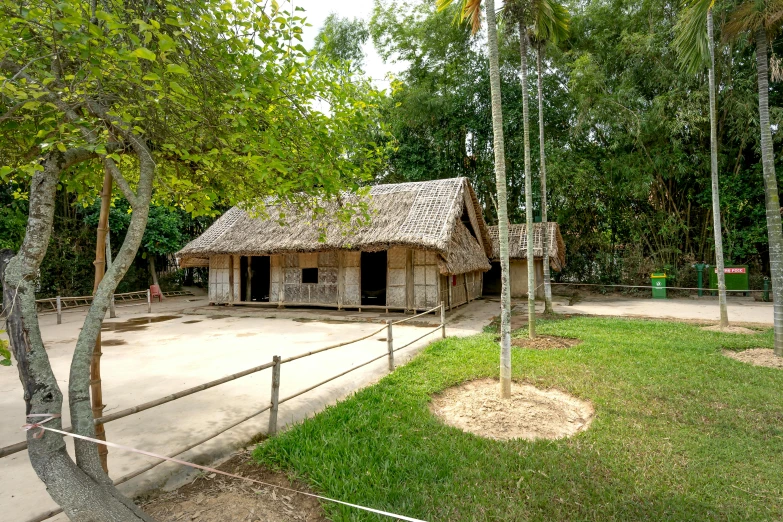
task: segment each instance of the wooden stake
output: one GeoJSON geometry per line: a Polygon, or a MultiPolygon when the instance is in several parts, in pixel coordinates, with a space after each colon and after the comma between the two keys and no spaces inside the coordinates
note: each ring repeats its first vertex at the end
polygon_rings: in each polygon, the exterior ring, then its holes
{"type": "Polygon", "coordinates": [[[61,297],[57,295],[56,299],[57,321],[57,325],[62,324],[62,314],[61,297]]]}
{"type": "Polygon", "coordinates": [[[273,360],[274,365],[272,368],[271,401],[271,406],[269,420],[268,436],[272,436],[276,435],[277,431],[278,412],[279,402],[280,374],[280,356],[274,355],[273,360]]]}
{"type": "Polygon", "coordinates": [[[387,339],[388,359],[389,371],[392,373],[395,369],[393,343],[392,327],[393,323],[392,319],[387,321],[388,326],[387,339]]]}
{"type": "Polygon", "coordinates": [[[148,312],[146,313],[150,313],[152,312],[151,303],[151,293],[150,289],[147,289],[146,291],[147,307],[148,312]]]}
{"type": "MultiPolygon", "coordinates": [[[[110,173],[106,171],[104,177],[101,195],[101,206],[97,231],[96,256],[94,263],[95,270],[94,287],[93,292],[95,293],[105,273],[106,267],[105,263],[106,241],[108,230],[108,221],[112,187],[112,178],[110,173]]],[[[97,336],[90,364],[90,392],[93,418],[99,418],[103,416],[104,405],[102,398],[102,390],[100,360],[102,355],[101,336],[100,331],[97,336]]],[[[98,452],[103,470],[108,473],[107,454],[109,449],[104,445],[98,445],[98,452]]],[[[95,438],[106,441],[104,423],[95,424],[95,438]]]]}
{"type": "Polygon", "coordinates": [[[446,329],[445,310],[444,303],[442,300],[440,304],[441,320],[442,338],[446,339],[446,329]]]}

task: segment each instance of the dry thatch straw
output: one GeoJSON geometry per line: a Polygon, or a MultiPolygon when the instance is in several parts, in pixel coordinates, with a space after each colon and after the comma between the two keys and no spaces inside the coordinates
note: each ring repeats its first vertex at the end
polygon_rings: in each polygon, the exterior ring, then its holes
{"type": "Polygon", "coordinates": [[[399,246],[434,251],[441,255],[440,273],[457,274],[491,268],[487,258],[491,252],[489,233],[476,196],[466,177],[440,180],[373,186],[367,196],[346,195],[345,199],[360,197],[368,205],[369,224],[356,217],[350,224],[342,224],[335,216],[337,207],[335,202],[321,203],[326,210],[316,222],[306,211],[282,204],[268,204],[264,210],[265,217],[253,217],[239,207],[232,208],[199,237],[188,244],[177,254],[183,266],[216,255],[263,255],[334,250],[377,251],[399,246]],[[471,233],[465,223],[469,224],[475,234],[471,233]]]}
{"type": "MultiPolygon", "coordinates": [[[[535,260],[543,258],[543,230],[548,229],[548,239],[550,262],[552,269],[559,271],[565,266],[565,245],[559,230],[559,225],[553,221],[546,223],[534,223],[534,236],[533,251],[535,260]]],[[[527,259],[527,224],[509,224],[509,259],[527,259]]],[[[499,261],[499,238],[497,226],[490,226],[489,231],[492,247],[490,258],[494,261],[499,261]]]]}

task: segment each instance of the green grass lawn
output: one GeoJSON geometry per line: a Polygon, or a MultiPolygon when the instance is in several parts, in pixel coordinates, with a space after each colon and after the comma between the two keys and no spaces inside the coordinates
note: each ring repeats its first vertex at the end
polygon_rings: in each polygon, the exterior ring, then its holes
{"type": "MultiPolygon", "coordinates": [[[[772,346],[771,330],[752,336],[701,331],[697,326],[666,322],[583,317],[539,323],[539,333],[584,339],[582,345],[566,350],[513,350],[513,378],[545,388],[556,387],[592,402],[597,414],[589,430],[568,440],[493,442],[441,424],[427,409],[431,394],[478,377],[498,377],[499,349],[491,333],[436,342],[406,366],[356,395],[257,447],[254,456],[259,463],[295,473],[320,493],[342,500],[428,520],[783,520],[783,371],[749,366],[721,355],[721,350],[772,346]]],[[[335,520],[378,520],[382,517],[326,503],[327,516],[335,520]]]]}

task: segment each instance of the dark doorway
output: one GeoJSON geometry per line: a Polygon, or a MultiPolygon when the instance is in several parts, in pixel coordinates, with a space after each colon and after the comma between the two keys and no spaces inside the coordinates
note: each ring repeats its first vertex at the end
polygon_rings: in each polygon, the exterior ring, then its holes
{"type": "Polygon", "coordinates": [[[490,270],[483,275],[483,295],[501,295],[502,283],[500,263],[498,262],[492,262],[490,270]]]}
{"type": "Polygon", "coordinates": [[[387,251],[381,251],[377,252],[361,252],[361,305],[373,305],[386,306],[387,275],[387,251]]]}
{"type": "Polygon", "coordinates": [[[270,260],[269,256],[254,256],[250,257],[242,257],[240,261],[240,272],[241,276],[240,291],[240,300],[244,302],[268,302],[270,290],[270,260]]]}

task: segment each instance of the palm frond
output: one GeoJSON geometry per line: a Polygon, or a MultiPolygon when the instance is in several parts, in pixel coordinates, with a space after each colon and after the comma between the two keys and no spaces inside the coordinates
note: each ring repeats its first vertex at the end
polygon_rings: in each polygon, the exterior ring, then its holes
{"type": "Polygon", "coordinates": [[[672,45],[677,50],[679,66],[690,73],[695,73],[707,66],[709,58],[709,44],[707,38],[707,18],[709,10],[714,6],[715,0],[694,0],[686,4],[686,8],[676,26],[675,31],[676,35],[672,45]]]}
{"type": "Polygon", "coordinates": [[[783,24],[783,0],[748,0],[735,9],[722,29],[722,37],[726,42],[735,40],[744,33],[750,33],[751,37],[758,28],[763,27],[770,41],[780,29],[783,24]]]}
{"type": "Polygon", "coordinates": [[[567,39],[570,34],[570,15],[567,9],[561,4],[553,0],[539,0],[533,4],[534,12],[532,34],[533,38],[541,42],[549,42],[557,44],[567,39]]]}
{"type": "MultiPolygon", "coordinates": [[[[482,0],[459,0],[460,8],[455,16],[455,21],[462,21],[469,20],[471,27],[471,32],[474,34],[478,32],[481,26],[481,8],[482,0]]],[[[454,0],[437,0],[436,4],[438,12],[447,8],[454,3],[454,0]]]]}

